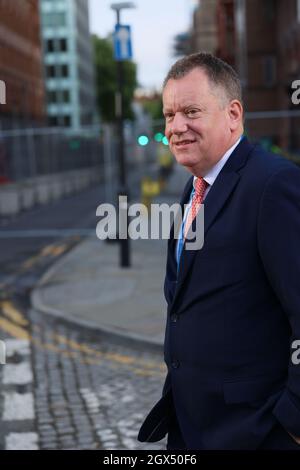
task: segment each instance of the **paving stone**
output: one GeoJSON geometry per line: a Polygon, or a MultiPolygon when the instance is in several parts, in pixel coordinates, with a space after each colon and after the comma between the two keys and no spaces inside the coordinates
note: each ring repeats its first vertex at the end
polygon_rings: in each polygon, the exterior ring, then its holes
{"type": "MultiPolygon", "coordinates": [[[[165,440],[153,444],[139,443],[136,438],[140,426],[147,413],[160,397],[165,375],[156,371],[161,370],[162,358],[157,354],[134,350],[101,337],[101,341],[90,338],[87,332],[74,330],[71,326],[62,328],[59,321],[38,315],[29,318],[41,329],[34,336],[41,342],[58,334],[101,352],[102,356],[98,364],[79,364],[85,357],[82,353],[73,358],[64,358],[61,353],[46,351],[33,345],[32,361],[33,365],[33,377],[37,378],[33,386],[36,416],[33,422],[39,438],[38,444],[41,449],[145,449],[165,449],[165,440]],[[140,376],[135,370],[142,371],[140,376]],[[144,370],[147,374],[143,375],[144,370]]],[[[17,432],[17,423],[12,432],[17,432]]],[[[91,355],[86,355],[87,359],[91,359],[91,355]]],[[[0,386],[2,377],[0,369],[0,386]]]]}

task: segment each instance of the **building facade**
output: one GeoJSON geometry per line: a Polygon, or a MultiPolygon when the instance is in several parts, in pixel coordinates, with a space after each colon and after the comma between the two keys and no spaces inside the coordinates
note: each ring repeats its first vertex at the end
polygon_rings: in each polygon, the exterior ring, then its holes
{"type": "Polygon", "coordinates": [[[228,63],[233,66],[235,65],[236,53],[236,44],[237,46],[236,37],[235,19],[234,8],[234,0],[219,0],[217,4],[215,12],[215,17],[217,33],[217,39],[215,52],[218,57],[220,57],[228,63]]]}
{"type": "MultiPolygon", "coordinates": [[[[293,90],[291,86],[294,80],[300,80],[300,0],[279,1],[276,20],[277,32],[278,61],[277,66],[277,79],[280,84],[277,97],[279,109],[286,109],[292,111],[299,110],[300,106],[292,102],[292,96],[293,90]]],[[[300,154],[300,117],[290,117],[281,120],[281,124],[279,132],[280,140],[280,144],[286,148],[290,148],[292,150],[297,149],[300,154]]]]}
{"type": "Polygon", "coordinates": [[[235,65],[243,79],[245,107],[246,111],[263,113],[260,118],[248,120],[247,127],[250,136],[269,145],[275,145],[285,150],[300,153],[300,133],[299,118],[291,114],[279,115],[277,111],[295,111],[296,108],[291,99],[291,88],[293,80],[300,79],[300,0],[266,0],[262,2],[258,0],[235,0],[235,24],[236,48],[235,65]]]}
{"type": "Polygon", "coordinates": [[[2,95],[5,99],[5,103],[0,104],[0,129],[31,127],[45,123],[45,100],[40,35],[39,8],[38,0],[0,0],[0,75],[2,95]]]}
{"type": "Polygon", "coordinates": [[[226,0],[208,1],[200,0],[195,12],[192,36],[192,51],[205,50],[214,53],[234,67],[238,72],[242,82],[245,108],[246,112],[262,114],[251,115],[246,122],[246,131],[253,140],[258,140],[269,145],[276,145],[285,150],[300,151],[300,127],[299,118],[291,115],[278,115],[278,111],[292,111],[297,109],[291,99],[291,85],[294,80],[300,80],[300,0],[232,0],[226,0]],[[209,31],[204,35],[205,27],[200,27],[204,18],[209,31]],[[215,32],[213,27],[208,25],[215,24],[215,32]]]}
{"type": "Polygon", "coordinates": [[[44,69],[47,97],[47,111],[49,125],[68,127],[74,129],[93,124],[96,117],[94,71],[91,37],[89,31],[88,2],[84,0],[40,0],[41,23],[44,63],[44,69]]]}
{"type": "Polygon", "coordinates": [[[193,19],[193,23],[191,33],[191,47],[194,52],[201,50],[206,52],[215,53],[217,46],[217,35],[216,12],[218,0],[198,0],[198,4],[194,10],[193,19]]]}

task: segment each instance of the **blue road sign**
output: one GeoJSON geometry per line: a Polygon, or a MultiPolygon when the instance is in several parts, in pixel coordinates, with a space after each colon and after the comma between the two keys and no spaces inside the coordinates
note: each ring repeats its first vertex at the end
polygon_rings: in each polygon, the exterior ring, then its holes
{"type": "Polygon", "coordinates": [[[132,57],[132,52],[131,35],[130,26],[117,24],[115,27],[114,38],[114,56],[116,61],[130,60],[132,57]]]}

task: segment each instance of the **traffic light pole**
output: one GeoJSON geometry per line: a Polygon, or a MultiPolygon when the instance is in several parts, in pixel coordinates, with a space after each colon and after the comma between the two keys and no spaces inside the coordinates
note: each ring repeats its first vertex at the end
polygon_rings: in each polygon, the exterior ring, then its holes
{"type": "MultiPolygon", "coordinates": [[[[120,196],[124,196],[128,199],[127,176],[126,172],[125,153],[124,127],[123,123],[124,119],[123,112],[123,95],[124,75],[123,64],[121,60],[118,60],[116,64],[117,66],[117,83],[116,106],[117,129],[118,135],[118,156],[119,176],[118,201],[120,201],[120,196]]],[[[119,217],[119,233],[120,255],[120,267],[130,267],[130,247],[128,235],[128,216],[127,218],[128,211],[127,207],[120,206],[118,210],[122,212],[119,217]],[[120,234],[125,234],[124,239],[120,234]]],[[[117,17],[117,24],[120,24],[120,9],[116,9],[117,17]]]]}

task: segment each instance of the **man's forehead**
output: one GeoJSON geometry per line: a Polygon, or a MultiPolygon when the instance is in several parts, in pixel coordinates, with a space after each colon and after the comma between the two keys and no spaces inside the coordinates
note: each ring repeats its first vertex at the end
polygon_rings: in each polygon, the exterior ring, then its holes
{"type": "Polygon", "coordinates": [[[165,89],[162,96],[163,106],[165,108],[176,106],[185,106],[185,107],[189,106],[203,103],[205,101],[205,97],[197,85],[195,85],[192,87],[183,88],[174,86],[174,87],[171,86],[165,89]]]}
{"type": "Polygon", "coordinates": [[[183,84],[189,82],[195,84],[195,82],[202,83],[207,83],[208,81],[208,77],[207,73],[204,69],[199,67],[196,67],[191,70],[183,73],[181,76],[177,76],[176,78],[172,77],[170,77],[165,86],[166,86],[171,83],[183,84]]]}
{"type": "Polygon", "coordinates": [[[194,98],[196,96],[200,96],[207,93],[210,87],[206,74],[200,69],[195,69],[190,72],[184,76],[176,79],[172,78],[168,80],[164,88],[163,93],[163,99],[171,99],[177,96],[177,95],[182,96],[194,98]]]}

